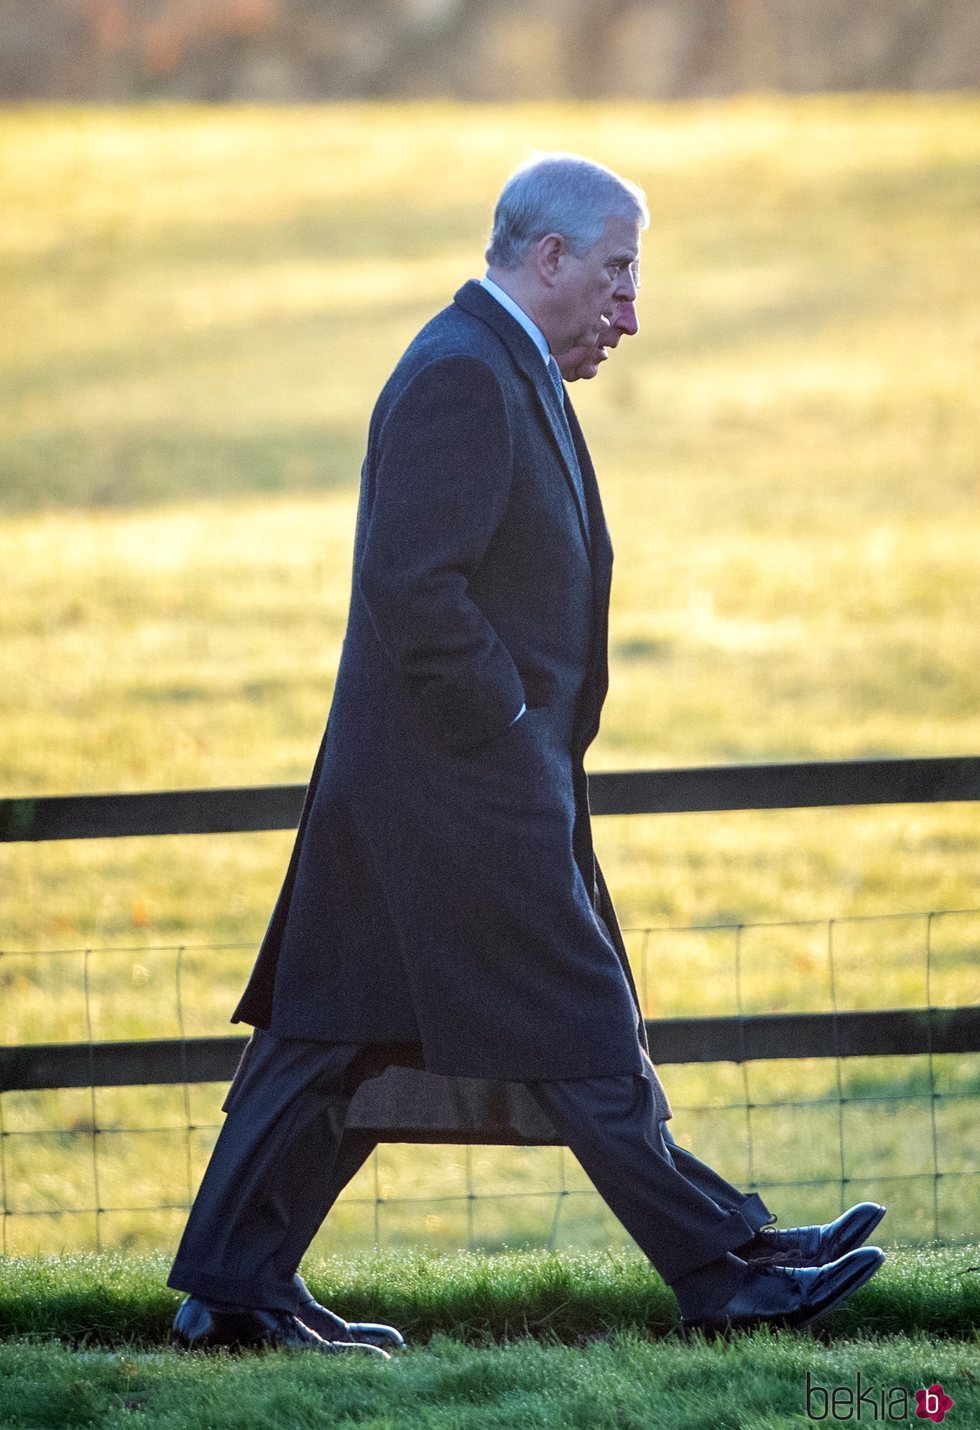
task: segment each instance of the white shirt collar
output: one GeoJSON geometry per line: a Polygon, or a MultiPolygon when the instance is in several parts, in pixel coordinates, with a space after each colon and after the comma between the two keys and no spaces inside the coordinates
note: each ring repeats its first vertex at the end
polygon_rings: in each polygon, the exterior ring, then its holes
{"type": "Polygon", "coordinates": [[[540,329],[526,313],[514,301],[508,294],[488,277],[484,276],[480,281],[482,287],[503,306],[508,313],[518,322],[535,344],[541,355],[544,362],[548,364],[550,353],[547,341],[540,329]]]}

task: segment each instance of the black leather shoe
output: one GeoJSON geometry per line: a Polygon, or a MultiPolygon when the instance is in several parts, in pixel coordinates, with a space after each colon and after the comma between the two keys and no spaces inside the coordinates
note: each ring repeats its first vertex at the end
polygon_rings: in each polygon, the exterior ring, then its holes
{"type": "Polygon", "coordinates": [[[296,1314],[301,1321],[324,1339],[344,1343],[352,1341],[378,1347],[388,1352],[405,1349],[405,1340],[398,1330],[393,1327],[377,1323],[349,1323],[315,1301],[303,1304],[296,1314]]]}
{"type": "Polygon", "coordinates": [[[211,1305],[192,1295],[183,1301],[178,1309],[171,1333],[171,1342],[180,1349],[211,1351],[219,1349],[240,1350],[262,1350],[272,1348],[309,1351],[327,1355],[351,1353],[389,1359],[388,1353],[374,1345],[353,1341],[326,1340],[292,1314],[281,1310],[211,1305]]]}
{"type": "Polygon", "coordinates": [[[886,1208],[874,1202],[862,1202],[844,1212],[834,1221],[828,1224],[784,1229],[762,1228],[750,1242],[735,1249],[734,1254],[754,1266],[773,1265],[792,1267],[818,1267],[827,1265],[864,1243],[885,1215],[886,1208]]]}
{"type": "Polygon", "coordinates": [[[735,1330],[753,1330],[764,1324],[774,1327],[802,1327],[810,1324],[839,1305],[877,1271],[886,1257],[879,1248],[863,1247],[852,1251],[826,1266],[794,1269],[779,1267],[751,1267],[746,1281],[727,1303],[709,1314],[681,1320],[686,1331],[698,1330],[710,1334],[735,1330]]]}

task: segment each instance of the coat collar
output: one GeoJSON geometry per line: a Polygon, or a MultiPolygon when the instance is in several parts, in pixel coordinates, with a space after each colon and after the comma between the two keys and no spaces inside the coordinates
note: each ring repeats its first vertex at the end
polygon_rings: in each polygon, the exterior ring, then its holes
{"type": "Polygon", "coordinates": [[[458,307],[487,324],[503,342],[515,364],[532,386],[547,427],[561,457],[564,473],[577,507],[583,540],[588,551],[590,546],[588,513],[583,507],[577,484],[572,474],[578,461],[558,395],[554,388],[540,353],[530,336],[503,306],[475,280],[469,280],[453,297],[458,307]]]}
{"type": "Polygon", "coordinates": [[[541,355],[531,337],[495,298],[475,280],[470,280],[460,288],[453,298],[456,305],[488,325],[504,343],[516,365],[535,387],[548,380],[548,375],[541,355]]]}

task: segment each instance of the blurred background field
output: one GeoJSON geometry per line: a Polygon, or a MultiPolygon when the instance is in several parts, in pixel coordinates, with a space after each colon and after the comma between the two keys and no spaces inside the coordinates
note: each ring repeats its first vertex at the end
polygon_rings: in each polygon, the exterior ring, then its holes
{"type": "MultiPolygon", "coordinates": [[[[980,539],[980,225],[980,99],[879,96],[590,105],[353,104],[314,108],[26,108],[0,113],[0,563],[0,772],[8,795],[305,781],[322,731],[342,639],[358,472],[370,408],[387,373],[418,326],[481,268],[491,204],[504,176],[534,147],[582,150],[644,184],[653,214],[642,263],[641,328],[573,398],[595,457],[616,552],[609,703],[589,764],[594,770],[802,758],[974,754],[980,749],[977,550],[980,539]]],[[[861,918],[838,949],[840,1007],[921,1006],[925,993],[924,922],[877,916],[980,907],[974,807],[938,806],[597,819],[596,842],[641,974],[650,1017],[734,1012],[730,936],[642,932],[649,927],[796,921],[792,931],[755,931],[740,953],[750,1011],[825,1009],[827,920],[861,918]]],[[[292,836],[269,834],[0,847],[2,1036],[9,1043],[173,1035],[175,946],[228,945],[222,952],[182,953],[186,1030],[222,1033],[281,880],[292,836]],[[41,951],[106,948],[92,958],[41,951]]],[[[122,1206],[183,1197],[199,1171],[219,1096],[193,1089],[201,1134],[188,1142],[183,1092],[4,1095],[5,1130],[48,1139],[6,1137],[6,1173],[25,1237],[72,1179],[81,1205],[93,1194],[86,1127],[173,1126],[172,1143],[107,1142],[102,1197],[122,1206]]],[[[575,1197],[556,1203],[554,1188],[581,1176],[559,1152],[443,1149],[429,1158],[386,1147],[330,1223],[372,1234],[380,1197],[459,1188],[459,1201],[429,1210],[432,1240],[548,1239],[558,1204],[569,1236],[588,1246],[613,1234],[593,1206],[575,1233],[575,1197]],[[482,1183],[501,1186],[499,1216],[468,1202],[473,1160],[491,1158],[482,1183]]],[[[798,1181],[799,1111],[767,1114],[752,1167],[742,1111],[677,1115],[677,1134],[734,1177],[798,1181]]],[[[850,1148],[881,1144],[878,1166],[901,1165],[931,1137],[931,1083],[916,1065],[870,1059],[862,1087],[920,1096],[923,1124],[853,1108],[850,1148]]],[[[976,1002],[976,917],[936,922],[934,1002],[976,1002]]],[[[746,1093],[738,1069],[670,1069],[677,1105],[707,1108],[746,1093]]],[[[815,1111],[807,1167],[828,1169],[839,1129],[838,1107],[815,1111]]],[[[778,1073],[791,1093],[838,1094],[833,1062],[778,1073]]],[[[134,1245],[173,1236],[177,1212],[119,1214],[134,1245]]],[[[936,1193],[930,1180],[921,1205],[912,1191],[896,1225],[910,1236],[928,1233],[936,1193]]],[[[975,1058],[940,1066],[940,1086],[975,1090],[975,1058]]],[[[420,1235],[415,1206],[383,1234],[391,1244],[420,1235]]],[[[65,1244],[90,1244],[91,1226],[59,1220],[65,1244]]],[[[955,1202],[944,1223],[976,1226],[974,1203],[955,1202]]]]}

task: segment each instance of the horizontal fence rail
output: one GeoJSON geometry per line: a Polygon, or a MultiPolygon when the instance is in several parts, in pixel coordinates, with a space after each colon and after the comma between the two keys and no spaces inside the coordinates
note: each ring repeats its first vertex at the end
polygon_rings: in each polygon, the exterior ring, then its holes
{"type": "MultiPolygon", "coordinates": [[[[646,1026],[657,1064],[813,1058],[939,1054],[980,1052],[980,1007],[923,1009],[646,1020],[646,1026]]],[[[93,1086],[162,1085],[230,1080],[248,1038],[239,1035],[69,1044],[37,1044],[0,1048],[0,1091],[34,1091],[93,1086]]]]}
{"type": "MultiPolygon", "coordinates": [[[[980,756],[905,758],[700,767],[591,774],[589,781],[590,804],[594,815],[712,812],[891,804],[980,801],[980,756]]],[[[0,800],[0,842],[67,840],[114,837],[249,832],[294,828],[299,821],[306,785],[290,785],[117,794],[54,796],[0,800]]]]}
{"type": "MultiPolygon", "coordinates": [[[[730,938],[734,997],[717,1016],[650,1018],[646,1023],[656,1063],[677,1065],[681,1100],[674,1103],[699,1147],[714,1136],[746,1189],[793,1194],[797,1221],[823,1217],[826,1199],[890,1195],[898,1234],[914,1238],[971,1235],[980,1214],[980,1184],[972,1137],[980,1080],[980,1008],[969,1001],[974,988],[962,967],[980,940],[980,910],[944,910],[922,915],[921,963],[917,1006],[854,1010],[838,1003],[841,925],[862,920],[828,920],[820,963],[805,939],[806,967],[828,987],[814,1012],[748,1012],[761,1004],[745,958],[746,940],[775,925],[638,931],[645,970],[648,938],[697,934],[730,938]],[[942,920],[965,919],[954,940],[934,941],[942,920]],[[787,1146],[786,1118],[799,1119],[800,1141],[787,1146]]],[[[86,1042],[24,1043],[0,1047],[0,1255],[43,1247],[64,1226],[76,1245],[102,1247],[114,1238],[171,1240],[189,1203],[220,1122],[217,1086],[232,1077],[247,1039],[238,1035],[186,1036],[181,988],[203,974],[182,964],[185,949],[174,952],[175,1037],[112,1040],[113,1022],[94,1018],[90,960],[136,950],[41,950],[53,958],[81,956],[86,1042]]],[[[419,1236],[419,1207],[429,1205],[432,1238],[465,1235],[466,1246],[508,1244],[515,1238],[556,1246],[567,1220],[572,1235],[597,1195],[581,1185],[554,1128],[507,1098],[505,1084],[484,1084],[470,1097],[459,1079],[420,1098],[419,1070],[393,1069],[357,1091],[348,1124],[378,1144],[330,1234],[373,1237],[419,1236]],[[423,1161],[438,1168],[438,1186],[423,1193],[417,1161],[404,1164],[389,1143],[444,1143],[423,1161]],[[486,1156],[527,1156],[530,1148],[558,1158],[551,1163],[489,1164],[486,1156]]],[[[596,816],[980,801],[980,756],[918,759],[876,759],[599,773],[589,777],[590,805],[596,816]]],[[[0,800],[0,843],[295,829],[307,789],[297,785],[0,800]]],[[[777,943],[765,955],[782,968],[790,950],[777,943]]]]}

